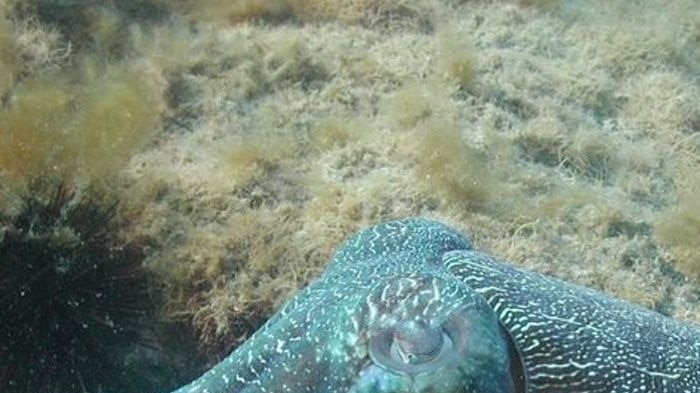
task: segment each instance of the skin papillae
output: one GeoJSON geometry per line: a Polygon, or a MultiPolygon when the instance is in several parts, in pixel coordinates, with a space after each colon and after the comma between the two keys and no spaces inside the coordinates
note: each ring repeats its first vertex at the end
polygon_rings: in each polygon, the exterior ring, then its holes
{"type": "Polygon", "coordinates": [[[332,392],[365,393],[642,393],[700,393],[700,328],[679,323],[653,312],[594,291],[501,262],[484,253],[475,251],[465,237],[437,221],[415,218],[383,223],[355,234],[336,253],[324,274],[290,301],[242,346],[197,380],[179,389],[175,393],[332,392]]]}

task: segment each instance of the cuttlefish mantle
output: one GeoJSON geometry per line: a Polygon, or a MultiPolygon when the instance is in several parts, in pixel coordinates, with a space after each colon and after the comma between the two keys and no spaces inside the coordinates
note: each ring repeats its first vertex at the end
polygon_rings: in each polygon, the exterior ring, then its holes
{"type": "Polygon", "coordinates": [[[463,235],[436,221],[416,218],[383,223],[354,234],[337,252],[320,278],[294,297],[251,338],[211,370],[174,393],[228,393],[293,392],[336,393],[700,393],[700,329],[594,291],[502,262],[483,252],[476,251],[463,235]]]}

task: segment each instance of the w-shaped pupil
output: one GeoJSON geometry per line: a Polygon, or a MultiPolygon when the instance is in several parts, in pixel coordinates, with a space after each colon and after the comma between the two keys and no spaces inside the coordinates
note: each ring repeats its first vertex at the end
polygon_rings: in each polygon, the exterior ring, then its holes
{"type": "Polygon", "coordinates": [[[397,359],[404,363],[409,363],[413,364],[426,362],[432,359],[440,353],[444,340],[444,335],[442,329],[438,328],[432,328],[424,324],[415,322],[407,322],[398,326],[394,332],[394,338],[392,348],[392,353],[397,359]]]}

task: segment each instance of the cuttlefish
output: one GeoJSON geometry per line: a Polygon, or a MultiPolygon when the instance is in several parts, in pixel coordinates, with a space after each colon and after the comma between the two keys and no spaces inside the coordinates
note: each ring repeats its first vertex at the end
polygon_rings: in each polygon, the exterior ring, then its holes
{"type": "Polygon", "coordinates": [[[257,393],[262,392],[375,393],[700,393],[700,328],[675,321],[657,313],[586,288],[502,262],[483,252],[475,251],[465,235],[433,220],[414,218],[382,223],[356,233],[338,250],[320,278],[295,296],[257,332],[223,361],[175,393],[257,393]]]}

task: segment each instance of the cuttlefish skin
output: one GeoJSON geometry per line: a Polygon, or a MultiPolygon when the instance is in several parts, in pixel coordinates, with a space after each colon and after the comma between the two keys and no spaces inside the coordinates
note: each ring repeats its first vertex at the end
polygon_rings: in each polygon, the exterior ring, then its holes
{"type": "Polygon", "coordinates": [[[344,392],[362,393],[700,393],[700,328],[679,323],[653,312],[594,291],[504,263],[474,249],[464,236],[437,221],[415,218],[383,223],[354,234],[335,255],[323,275],[291,300],[242,346],[199,378],[174,393],[344,392]]]}

